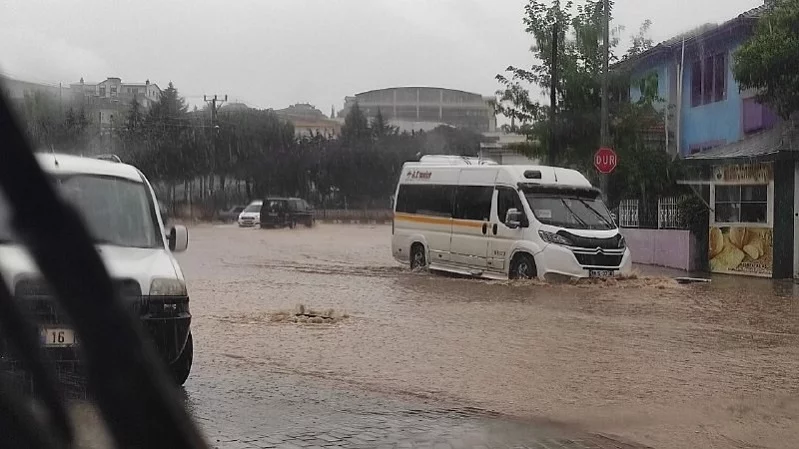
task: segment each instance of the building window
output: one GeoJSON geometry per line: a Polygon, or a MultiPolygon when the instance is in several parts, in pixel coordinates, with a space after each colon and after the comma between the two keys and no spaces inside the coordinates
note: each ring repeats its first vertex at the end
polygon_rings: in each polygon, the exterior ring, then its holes
{"type": "Polygon", "coordinates": [[[743,118],[743,129],[746,134],[773,128],[778,120],[778,116],[768,107],[757,102],[756,98],[748,98],[743,100],[743,106],[742,110],[743,118]]]}
{"type": "Polygon", "coordinates": [[[693,107],[720,101],[726,100],[727,74],[727,56],[724,52],[692,62],[692,68],[691,91],[692,96],[691,101],[693,107]]]}
{"type": "Polygon", "coordinates": [[[722,145],[726,144],[726,141],[713,141],[711,142],[706,142],[698,144],[691,145],[689,149],[689,153],[692,154],[703,152],[722,145]]]}
{"type": "Polygon", "coordinates": [[[111,86],[110,88],[110,92],[112,96],[116,96],[117,92],[117,87],[115,86],[111,86]]]}
{"type": "Polygon", "coordinates": [[[716,185],[715,190],[715,223],[767,223],[768,195],[768,185],[716,185]]]}
{"type": "Polygon", "coordinates": [[[105,97],[106,95],[106,90],[104,86],[99,88],[99,92],[101,97],[105,97]]]}

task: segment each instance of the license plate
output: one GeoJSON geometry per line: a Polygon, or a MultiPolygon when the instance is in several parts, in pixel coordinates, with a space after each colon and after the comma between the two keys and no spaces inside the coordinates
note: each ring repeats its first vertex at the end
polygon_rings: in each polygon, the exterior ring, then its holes
{"type": "Polygon", "coordinates": [[[594,278],[601,278],[612,277],[614,273],[612,270],[589,270],[589,277],[594,278]]]}
{"type": "Polygon", "coordinates": [[[40,330],[40,340],[43,346],[48,347],[67,347],[77,345],[77,340],[74,332],[72,329],[60,328],[44,328],[40,330]]]}

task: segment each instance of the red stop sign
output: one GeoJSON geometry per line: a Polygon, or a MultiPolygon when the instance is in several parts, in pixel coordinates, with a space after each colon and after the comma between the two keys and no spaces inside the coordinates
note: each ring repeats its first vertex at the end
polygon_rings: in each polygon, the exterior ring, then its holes
{"type": "Polygon", "coordinates": [[[598,172],[602,174],[611,174],[615,169],[618,162],[618,157],[614,150],[610,148],[601,148],[594,154],[594,165],[598,172]]]}

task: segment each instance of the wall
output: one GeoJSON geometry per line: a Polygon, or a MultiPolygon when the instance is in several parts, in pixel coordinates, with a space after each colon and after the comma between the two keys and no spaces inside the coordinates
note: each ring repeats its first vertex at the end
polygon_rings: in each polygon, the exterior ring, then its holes
{"type": "Polygon", "coordinates": [[[726,100],[694,107],[691,106],[691,85],[693,65],[693,59],[686,56],[684,75],[682,82],[682,106],[681,155],[689,154],[691,145],[713,142],[717,144],[736,142],[743,137],[742,128],[742,101],[738,85],[733,76],[731,66],[738,44],[730,45],[727,51],[726,100]]]}
{"type": "Polygon", "coordinates": [[[645,67],[640,68],[633,73],[631,77],[630,97],[630,101],[634,103],[640,100],[641,96],[639,81],[653,72],[657,74],[658,80],[658,95],[664,102],[654,105],[659,109],[665,107],[670,98],[670,71],[669,62],[664,60],[659,63],[645,67]]]}
{"type": "Polygon", "coordinates": [[[649,265],[654,265],[690,271],[694,271],[694,254],[696,250],[695,240],[687,230],[679,230],[622,228],[621,232],[624,236],[631,253],[634,263],[649,265]]]}

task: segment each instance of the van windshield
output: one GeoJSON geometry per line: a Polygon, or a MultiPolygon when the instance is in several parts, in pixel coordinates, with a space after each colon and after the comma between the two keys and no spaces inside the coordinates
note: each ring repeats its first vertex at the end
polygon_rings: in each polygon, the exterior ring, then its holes
{"type": "Polygon", "coordinates": [[[243,211],[243,213],[254,213],[259,212],[261,208],[261,204],[251,204],[246,207],[243,211]]]}
{"type": "Polygon", "coordinates": [[[584,196],[529,193],[525,195],[531,209],[538,220],[544,224],[571,229],[609,230],[617,228],[607,209],[601,199],[584,196]]]}
{"type": "MultiPolygon", "coordinates": [[[[153,204],[145,184],[124,179],[112,177],[89,175],[70,175],[52,178],[60,193],[80,213],[86,224],[90,233],[98,243],[126,247],[151,248],[164,246],[159,232],[153,204]]],[[[0,198],[0,243],[8,243],[16,240],[11,228],[9,209],[4,198],[0,198]]]]}

